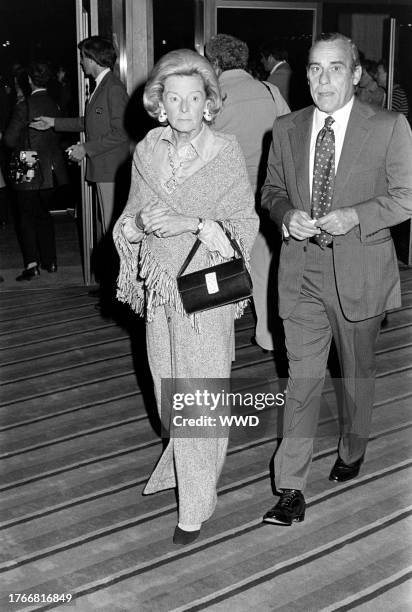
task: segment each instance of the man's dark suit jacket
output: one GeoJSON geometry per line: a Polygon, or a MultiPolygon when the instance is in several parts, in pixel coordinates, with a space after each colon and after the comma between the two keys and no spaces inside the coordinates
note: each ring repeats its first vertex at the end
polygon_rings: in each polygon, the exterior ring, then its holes
{"type": "MultiPolygon", "coordinates": [[[[345,235],[334,236],[333,257],[337,288],[343,313],[348,320],[361,321],[400,305],[400,286],[397,260],[389,228],[411,217],[412,209],[412,134],[405,117],[399,114],[375,109],[355,99],[347,128],[336,176],[332,209],[343,207],[355,207],[361,223],[345,235]]],[[[274,123],[272,148],[269,156],[267,177],[262,192],[262,206],[267,209],[280,229],[285,213],[294,208],[311,213],[309,182],[309,152],[314,106],[278,118],[274,123]]],[[[305,263],[307,240],[300,241],[292,238],[283,241],[279,272],[279,311],[282,318],[289,318],[298,300],[305,263]]]]}
{"type": "Polygon", "coordinates": [[[85,147],[87,154],[86,179],[93,182],[114,182],[118,168],[126,160],[130,153],[129,139],[124,127],[124,119],[126,107],[128,103],[128,95],[122,82],[110,71],[106,74],[94,93],[86,108],[85,116],[76,118],[56,118],[55,123],[55,131],[76,132],[85,131],[86,137],[85,147]]]}
{"type": "Polygon", "coordinates": [[[67,184],[68,180],[67,169],[63,151],[60,146],[60,139],[53,129],[42,131],[31,129],[26,129],[28,123],[38,116],[55,116],[59,114],[59,110],[56,104],[46,91],[41,90],[31,94],[27,100],[21,102],[16,105],[10,122],[4,134],[4,141],[7,146],[16,150],[28,149],[37,151],[39,158],[39,163],[41,171],[33,182],[16,185],[16,190],[50,189],[57,185],[67,184]],[[29,132],[29,143],[26,136],[29,132]]]}
{"type": "Polygon", "coordinates": [[[279,88],[280,92],[285,100],[290,106],[290,91],[292,74],[292,70],[289,64],[285,62],[278,67],[275,71],[268,76],[266,80],[279,88]]]}

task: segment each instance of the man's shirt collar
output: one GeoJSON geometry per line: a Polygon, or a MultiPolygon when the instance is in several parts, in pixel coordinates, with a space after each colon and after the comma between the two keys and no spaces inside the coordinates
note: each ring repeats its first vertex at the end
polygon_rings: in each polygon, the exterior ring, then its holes
{"type": "Polygon", "coordinates": [[[318,131],[324,127],[325,120],[328,116],[332,116],[334,119],[338,127],[342,127],[346,128],[353,105],[354,101],[354,94],[348,103],[333,113],[326,113],[315,108],[314,118],[314,122],[316,129],[319,128],[318,131]]]}
{"type": "Polygon", "coordinates": [[[101,72],[99,74],[96,78],[95,81],[96,85],[94,91],[95,91],[101,82],[108,72],[110,72],[110,68],[106,68],[101,72]]]}
{"type": "Polygon", "coordinates": [[[270,74],[273,74],[281,65],[286,63],[286,60],[281,60],[271,69],[270,74]]]}

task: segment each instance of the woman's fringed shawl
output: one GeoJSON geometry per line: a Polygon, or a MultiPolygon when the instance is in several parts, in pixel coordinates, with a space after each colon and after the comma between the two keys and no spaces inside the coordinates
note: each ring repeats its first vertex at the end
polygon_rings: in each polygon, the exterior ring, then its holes
{"type": "MultiPolygon", "coordinates": [[[[237,240],[247,265],[251,248],[258,228],[258,220],[254,207],[254,198],[250,185],[242,152],[234,136],[216,133],[215,137],[226,141],[217,155],[170,194],[162,189],[152,162],[153,150],[164,128],[155,128],[137,146],[133,157],[132,180],[128,202],[114,229],[114,241],[120,257],[120,270],[118,279],[117,298],[126,303],[137,313],[145,316],[148,323],[153,320],[155,307],[167,304],[184,317],[189,316],[195,329],[199,331],[199,314],[186,315],[178,290],[176,276],[196,238],[191,232],[168,238],[158,238],[154,234],[144,235],[139,243],[130,243],[123,234],[122,227],[127,218],[134,219],[137,213],[150,202],[159,201],[178,214],[221,221],[231,236],[237,240]]],[[[188,268],[188,272],[198,270],[225,261],[218,252],[211,252],[202,244],[188,268]]],[[[235,304],[235,318],[241,317],[248,300],[235,304]]]]}

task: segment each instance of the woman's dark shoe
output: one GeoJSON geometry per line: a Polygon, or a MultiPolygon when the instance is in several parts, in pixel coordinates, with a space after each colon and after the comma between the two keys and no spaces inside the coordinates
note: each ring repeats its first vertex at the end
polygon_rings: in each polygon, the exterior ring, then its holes
{"type": "Polygon", "coordinates": [[[58,266],[57,268],[57,263],[54,262],[48,265],[42,265],[42,269],[43,269],[50,273],[54,273],[57,272],[58,266]]]}
{"type": "Polygon", "coordinates": [[[303,522],[305,515],[305,511],[306,505],[304,497],[300,490],[290,489],[284,489],[277,504],[264,515],[263,521],[268,523],[291,526],[293,522],[303,522]]]}
{"type": "Polygon", "coordinates": [[[360,469],[364,459],[364,454],[358,460],[350,464],[345,464],[339,456],[338,457],[330,473],[329,480],[336,482],[345,482],[358,476],[360,469]]]}
{"type": "Polygon", "coordinates": [[[40,275],[40,271],[37,265],[33,267],[24,269],[21,274],[17,277],[16,276],[16,281],[29,281],[40,275]]]}
{"type": "Polygon", "coordinates": [[[175,544],[186,545],[191,543],[195,541],[198,537],[200,533],[200,529],[195,531],[186,531],[182,529],[178,526],[176,526],[175,531],[173,537],[173,543],[175,544]]]}

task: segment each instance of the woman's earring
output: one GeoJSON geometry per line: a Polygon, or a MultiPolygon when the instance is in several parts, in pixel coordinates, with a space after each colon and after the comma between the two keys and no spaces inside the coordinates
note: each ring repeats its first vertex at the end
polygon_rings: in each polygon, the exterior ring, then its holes
{"type": "Polygon", "coordinates": [[[165,110],[163,109],[161,109],[159,114],[158,117],[158,121],[161,123],[163,123],[167,121],[167,115],[165,110]]]}
{"type": "Polygon", "coordinates": [[[203,116],[206,121],[210,121],[212,120],[212,116],[209,108],[207,107],[204,109],[203,116]]]}

